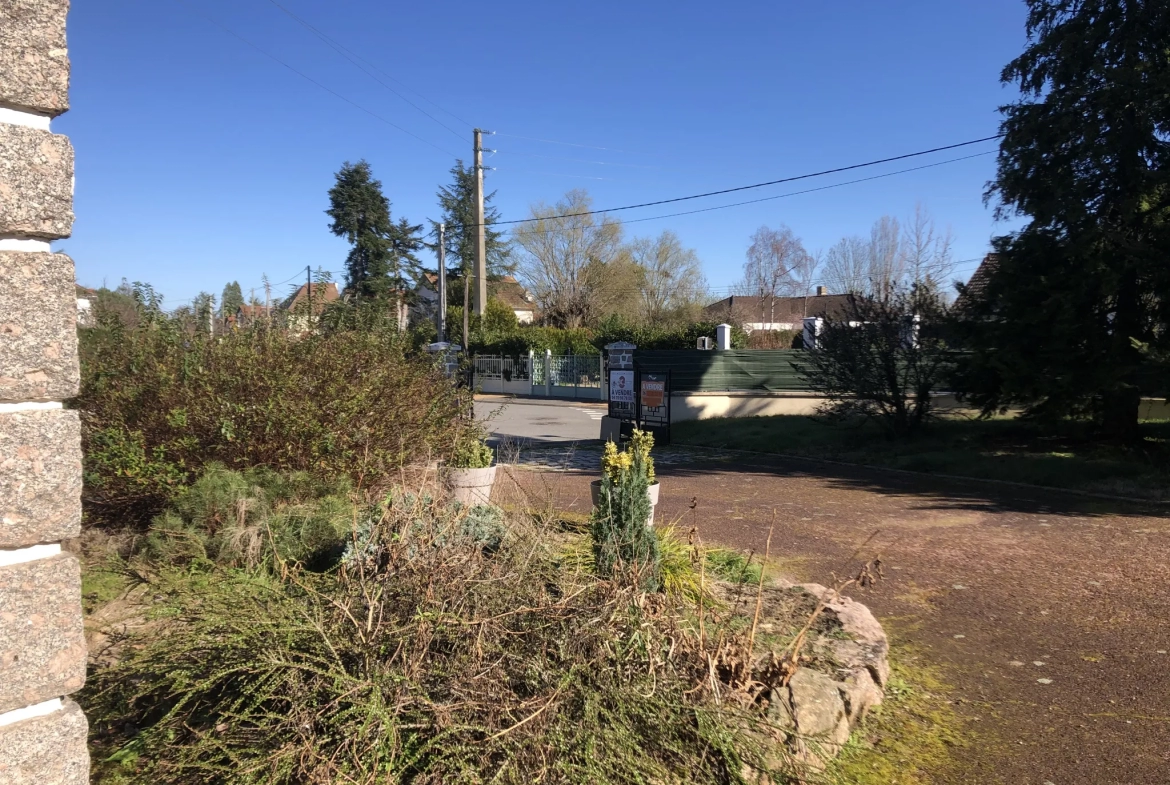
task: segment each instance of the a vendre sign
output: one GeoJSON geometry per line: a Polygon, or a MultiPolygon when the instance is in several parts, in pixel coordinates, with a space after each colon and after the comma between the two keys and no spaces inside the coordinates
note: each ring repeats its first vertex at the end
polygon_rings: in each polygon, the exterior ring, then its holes
{"type": "Polygon", "coordinates": [[[634,370],[611,370],[609,378],[609,398],[612,402],[632,404],[635,402],[634,370]]]}

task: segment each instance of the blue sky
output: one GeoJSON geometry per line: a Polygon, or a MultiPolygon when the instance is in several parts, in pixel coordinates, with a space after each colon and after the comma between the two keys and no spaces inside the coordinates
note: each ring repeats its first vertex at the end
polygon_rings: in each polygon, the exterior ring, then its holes
{"type": "MultiPolygon", "coordinates": [[[[524,218],[531,202],[553,202],[571,188],[587,188],[599,208],[631,204],[786,177],[986,136],[997,132],[997,107],[1015,94],[998,84],[999,71],[1025,44],[1021,0],[874,2],[592,2],[384,3],[367,0],[278,0],[281,5],[390,75],[377,77],[444,124],[444,128],[351,64],[269,0],[107,0],[73,5],[68,25],[73,68],[72,109],[52,126],[71,137],[78,154],[75,236],[56,245],[75,257],[80,283],[114,286],[123,278],[153,282],[171,307],[237,279],[248,294],[266,272],[274,283],[293,277],[307,265],[342,271],[347,247],[327,231],[327,191],[341,162],[367,158],[399,215],[416,222],[439,216],[434,195],[456,156],[470,157],[470,124],[497,131],[488,180],[505,219],[524,218]],[[242,37],[349,101],[316,86],[236,37],[242,37]]],[[[629,236],[672,230],[699,253],[712,288],[725,289],[739,277],[749,236],[758,226],[788,224],[811,250],[825,249],[843,235],[864,234],[883,213],[905,218],[919,201],[956,234],[958,260],[981,258],[991,236],[1007,229],[982,202],[983,185],[994,175],[994,155],[749,206],[629,224],[629,236]]],[[[621,214],[631,219],[779,194],[995,149],[985,145],[788,186],[621,214]]]]}

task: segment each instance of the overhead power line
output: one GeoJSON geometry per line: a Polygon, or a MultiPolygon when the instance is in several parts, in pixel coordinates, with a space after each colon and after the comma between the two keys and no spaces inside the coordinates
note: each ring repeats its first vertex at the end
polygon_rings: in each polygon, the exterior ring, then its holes
{"type": "MultiPolygon", "coordinates": [[[[276,282],[269,282],[268,287],[273,288],[292,282],[304,275],[304,270],[300,269],[292,276],[284,281],[276,282]]],[[[184,299],[174,301],[175,303],[174,307],[179,307],[186,304],[192,303],[203,294],[216,294],[213,292],[201,292],[200,294],[184,299]]],[[[242,290],[246,288],[252,290],[261,289],[264,285],[262,281],[255,286],[247,287],[241,287],[242,290]]]]}
{"type": "MultiPolygon", "coordinates": [[[[936,167],[993,154],[996,151],[986,151],[974,154],[881,174],[808,189],[749,200],[680,212],[625,220],[624,223],[628,224],[696,214],[780,199],[881,179],[907,173],[936,167]]],[[[592,211],[562,216],[550,216],[547,220],[552,220],[609,211],[592,211]]],[[[555,228],[544,230],[524,229],[525,233],[542,234],[554,233],[562,230],[555,228]]],[[[516,229],[504,230],[510,234],[515,234],[516,229]]],[[[529,221],[546,219],[528,219],[529,221]]],[[[514,221],[501,223],[519,223],[514,221]]],[[[500,225],[496,223],[491,226],[500,225]]]]}
{"type": "Polygon", "coordinates": [[[176,0],[185,6],[193,13],[203,18],[207,21],[310,83],[341,100],[368,114],[376,119],[453,158],[460,157],[408,130],[334,90],[297,69],[241,35],[222,23],[193,6],[184,0],[176,0]]]}
{"type": "MultiPolygon", "coordinates": [[[[583,179],[596,180],[601,181],[614,179],[605,177],[564,173],[516,168],[505,166],[501,171],[508,172],[515,172],[547,176],[564,177],[583,179]]],[[[496,166],[491,169],[497,170],[496,166]]]]}
{"type": "Polygon", "coordinates": [[[732,193],[833,174],[921,156],[952,149],[968,146],[1001,138],[1003,133],[991,136],[870,161],[759,183],[729,188],[697,194],[617,207],[537,218],[519,219],[495,222],[492,226],[511,225],[547,220],[553,220],[616,212],[685,201],[732,193]]]}
{"type": "MultiPolygon", "coordinates": [[[[471,141],[468,137],[452,128],[413,102],[365,68],[362,62],[395,82],[401,83],[357,54],[323,32],[275,0],[268,0],[271,4],[307,29],[356,67],[379,84],[418,111],[454,135],[462,141],[471,141]]],[[[440,109],[437,104],[427,101],[440,109]]]]}
{"type": "Polygon", "coordinates": [[[668,167],[611,162],[577,158],[562,156],[557,156],[529,153],[511,150],[499,150],[498,152],[504,155],[513,155],[536,158],[569,161],[604,166],[612,166],[645,169],[664,169],[668,167]]]}
{"type": "Polygon", "coordinates": [[[500,132],[496,132],[498,136],[550,144],[554,144],[582,148],[601,150],[636,155],[649,155],[651,154],[633,152],[615,148],[561,141],[530,137],[500,132]]]}

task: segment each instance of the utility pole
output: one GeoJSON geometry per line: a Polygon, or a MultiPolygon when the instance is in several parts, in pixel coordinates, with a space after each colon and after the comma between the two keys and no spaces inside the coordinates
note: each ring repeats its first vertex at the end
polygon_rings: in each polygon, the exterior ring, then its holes
{"type": "Polygon", "coordinates": [[[308,329],[312,330],[312,319],[313,315],[312,300],[312,287],[311,266],[307,264],[306,268],[308,301],[308,317],[307,321],[308,329]]]}
{"type": "Polygon", "coordinates": [[[486,238],[483,174],[483,154],[482,135],[495,133],[475,128],[474,133],[475,200],[476,205],[475,285],[474,300],[474,313],[483,316],[487,301],[486,238]]]}
{"type": "Polygon", "coordinates": [[[445,342],[446,318],[446,281],[445,258],[445,224],[440,223],[438,230],[438,265],[437,288],[438,299],[437,310],[437,342],[445,342]]]}

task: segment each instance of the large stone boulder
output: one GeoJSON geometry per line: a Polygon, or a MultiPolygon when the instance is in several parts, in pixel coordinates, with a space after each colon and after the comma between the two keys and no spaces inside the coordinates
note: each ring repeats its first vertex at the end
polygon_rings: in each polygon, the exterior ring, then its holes
{"type": "Polygon", "coordinates": [[[810,632],[797,669],[785,681],[777,663],[786,651],[782,648],[761,651],[753,664],[753,676],[769,687],[767,717],[781,733],[791,755],[800,762],[818,769],[838,754],[852,732],[871,708],[881,703],[890,672],[888,639],[881,625],[866,606],[818,584],[795,584],[779,581],[763,588],[759,628],[765,632],[790,630],[823,601],[824,609],[810,632]]]}

